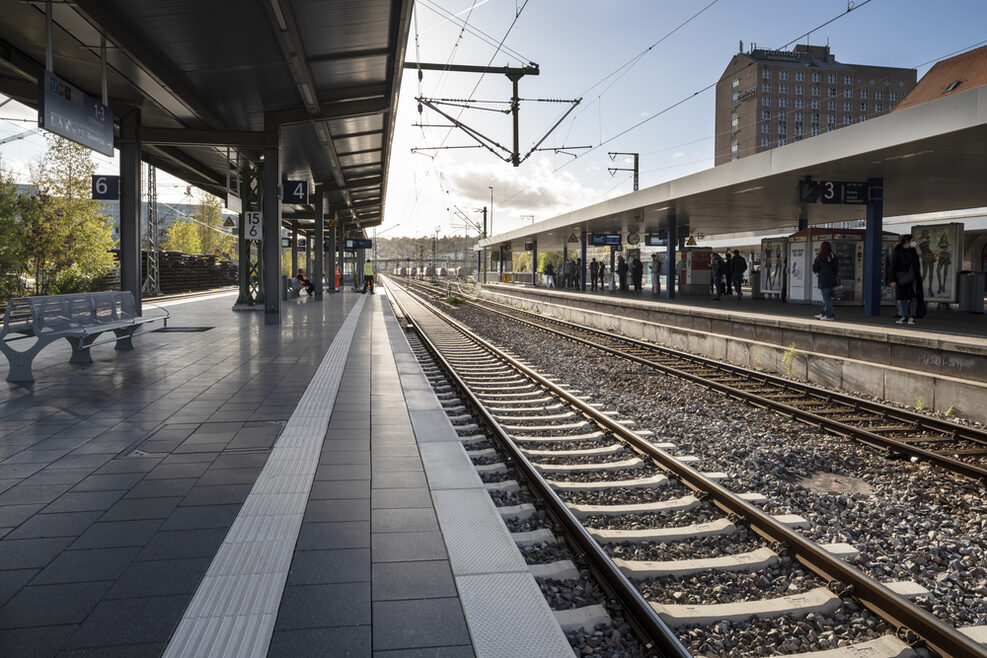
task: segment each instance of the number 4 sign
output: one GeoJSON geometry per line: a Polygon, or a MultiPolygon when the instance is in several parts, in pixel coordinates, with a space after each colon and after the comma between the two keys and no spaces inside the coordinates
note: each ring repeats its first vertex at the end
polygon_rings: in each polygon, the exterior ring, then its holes
{"type": "Polygon", "coordinates": [[[283,186],[283,196],[282,200],[284,203],[297,204],[306,204],[309,202],[308,193],[308,181],[299,181],[285,180],[283,186]]]}
{"type": "Polygon", "coordinates": [[[262,213],[258,211],[248,211],[244,213],[244,233],[245,239],[250,240],[262,241],[263,234],[262,223],[262,213]]]}

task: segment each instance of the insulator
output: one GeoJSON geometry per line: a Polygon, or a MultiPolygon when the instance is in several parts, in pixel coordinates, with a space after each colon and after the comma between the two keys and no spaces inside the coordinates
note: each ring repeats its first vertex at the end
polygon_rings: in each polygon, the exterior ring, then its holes
{"type": "Polygon", "coordinates": [[[421,103],[418,103],[417,110],[418,108],[418,112],[420,115],[423,111],[423,107],[421,103]]]}

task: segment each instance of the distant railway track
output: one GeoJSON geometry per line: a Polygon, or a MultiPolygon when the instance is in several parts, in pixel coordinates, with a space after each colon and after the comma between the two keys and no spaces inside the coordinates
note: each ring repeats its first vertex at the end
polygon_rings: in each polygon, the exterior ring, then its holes
{"type": "MultiPolygon", "coordinates": [[[[629,430],[626,421],[618,421],[485,340],[414,293],[392,284],[386,285],[398,311],[416,331],[429,352],[516,469],[564,531],[570,544],[583,552],[595,575],[624,607],[628,618],[653,650],[663,655],[688,655],[670,627],[695,627],[727,618],[739,623],[770,624],[782,618],[842,607],[850,596],[883,621],[888,632],[860,641],[874,651],[922,645],[946,656],[987,656],[983,649],[963,634],[838,557],[853,547],[821,546],[791,529],[805,520],[775,517],[754,506],[761,498],[756,492],[734,493],[718,483],[719,474],[705,474],[689,466],[692,460],[673,454],[676,446],[648,441],[648,433],[629,430]],[[649,599],[649,580],[706,571],[748,571],[778,564],[783,560],[794,569],[806,569],[818,586],[793,595],[746,601],[733,614],[722,604],[675,605],[649,599]],[[687,542],[691,538],[713,535],[739,537],[747,533],[761,545],[751,549],[749,537],[726,557],[640,562],[612,559],[604,546],[622,542],[687,542]],[[701,506],[712,506],[720,517],[704,523],[676,527],[647,519],[687,513],[701,506]],[[639,514],[645,526],[633,530],[607,529],[607,518],[639,514]],[[600,503],[592,499],[605,490],[618,492],[627,504],[600,503]],[[654,500],[655,492],[667,492],[668,499],[654,500]]],[[[493,450],[473,451],[474,460],[487,460],[482,472],[493,475],[505,469],[503,464],[489,463],[493,450]]]]}
{"type": "MultiPolygon", "coordinates": [[[[937,464],[952,471],[974,478],[987,479],[987,433],[978,429],[889,405],[862,399],[823,388],[612,333],[541,315],[468,295],[460,289],[465,303],[500,316],[659,370],[668,374],[715,390],[758,407],[772,410],[834,434],[855,440],[881,451],[893,458],[913,458],[937,464]]],[[[416,288],[430,295],[444,295],[444,290],[415,281],[416,288]]]]}

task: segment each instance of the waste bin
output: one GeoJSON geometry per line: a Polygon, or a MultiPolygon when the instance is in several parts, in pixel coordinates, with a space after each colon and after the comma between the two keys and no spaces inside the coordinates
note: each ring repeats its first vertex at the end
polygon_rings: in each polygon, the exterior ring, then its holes
{"type": "Polygon", "coordinates": [[[961,272],[959,276],[958,294],[959,312],[984,313],[984,299],[985,279],[987,273],[981,272],[961,272]]]}
{"type": "Polygon", "coordinates": [[[754,299],[764,299],[764,295],[761,291],[761,278],[760,280],[761,272],[759,271],[753,271],[749,274],[749,278],[751,289],[751,297],[754,299]]]}

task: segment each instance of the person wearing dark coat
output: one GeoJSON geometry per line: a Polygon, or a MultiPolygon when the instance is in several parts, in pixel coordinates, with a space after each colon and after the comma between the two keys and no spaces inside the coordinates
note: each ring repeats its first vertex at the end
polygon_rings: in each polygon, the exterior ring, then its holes
{"type": "Polygon", "coordinates": [[[727,273],[723,260],[718,253],[712,253],[711,267],[713,287],[713,300],[720,300],[722,294],[724,294],[724,277],[727,273]]]}
{"type": "Polygon", "coordinates": [[[900,316],[896,323],[914,325],[921,291],[923,287],[921,271],[921,261],[915,246],[913,235],[909,234],[902,237],[899,243],[894,247],[891,257],[891,266],[888,275],[888,282],[894,290],[900,316]]]}
{"type": "Polygon", "coordinates": [[[635,258],[632,263],[631,268],[631,274],[635,292],[641,292],[642,288],[643,268],[643,264],[639,258],[635,258]]]}
{"type": "Polygon", "coordinates": [[[738,250],[734,250],[733,256],[730,260],[731,279],[737,295],[738,300],[742,299],[743,295],[741,287],[744,276],[744,273],[747,269],[747,263],[738,250]]]}
{"type": "Polygon", "coordinates": [[[817,275],[817,285],[820,290],[823,302],[822,312],[814,317],[821,320],[835,320],[833,301],[833,291],[839,285],[837,257],[833,251],[830,242],[824,241],[820,246],[811,270],[817,275]]]}
{"type": "Polygon", "coordinates": [[[618,256],[618,263],[616,269],[619,280],[619,287],[621,291],[627,291],[627,276],[629,268],[623,256],[618,256]]]}
{"type": "Polygon", "coordinates": [[[590,264],[590,281],[592,290],[597,290],[597,282],[599,274],[599,264],[594,257],[590,264]]]}
{"type": "Polygon", "coordinates": [[[606,266],[606,262],[601,260],[599,263],[598,278],[599,276],[599,285],[600,289],[606,289],[605,280],[606,266]]]}

